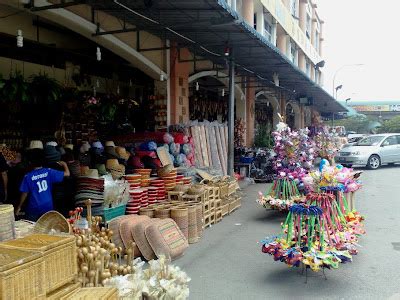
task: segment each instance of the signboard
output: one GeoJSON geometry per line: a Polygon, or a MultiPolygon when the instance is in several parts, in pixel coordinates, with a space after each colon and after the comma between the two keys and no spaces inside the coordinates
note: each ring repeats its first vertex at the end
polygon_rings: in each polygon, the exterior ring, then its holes
{"type": "Polygon", "coordinates": [[[354,109],[359,112],[400,112],[400,104],[392,104],[390,105],[358,105],[350,106],[354,109]]]}

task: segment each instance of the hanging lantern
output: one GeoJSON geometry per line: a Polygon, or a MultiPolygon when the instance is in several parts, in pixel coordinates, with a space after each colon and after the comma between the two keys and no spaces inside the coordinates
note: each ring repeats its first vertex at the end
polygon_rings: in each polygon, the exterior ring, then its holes
{"type": "Polygon", "coordinates": [[[221,94],[223,98],[225,95],[225,89],[223,88],[221,94]]]}
{"type": "Polygon", "coordinates": [[[160,77],[160,81],[164,81],[164,76],[161,72],[160,77]]]}
{"type": "Polygon", "coordinates": [[[196,91],[199,91],[199,84],[200,83],[196,82],[196,91]]]}
{"type": "Polygon", "coordinates": [[[23,41],[22,30],[17,30],[17,47],[21,48],[22,46],[23,48],[23,41]]]}

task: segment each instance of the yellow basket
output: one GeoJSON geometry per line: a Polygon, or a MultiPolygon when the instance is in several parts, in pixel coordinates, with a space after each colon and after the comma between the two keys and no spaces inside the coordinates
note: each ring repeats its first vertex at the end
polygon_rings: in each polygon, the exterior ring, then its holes
{"type": "Polygon", "coordinates": [[[62,300],[114,300],[118,300],[118,292],[116,288],[106,287],[92,287],[90,288],[81,288],[78,290],[58,299],[62,300]]]}
{"type": "Polygon", "coordinates": [[[40,252],[43,256],[45,265],[46,283],[46,293],[49,293],[66,284],[74,280],[77,274],[77,262],[75,238],[74,236],[63,236],[39,234],[32,234],[20,239],[9,241],[3,243],[4,246],[30,250],[40,252]]]}
{"type": "Polygon", "coordinates": [[[57,300],[63,297],[75,292],[82,287],[80,283],[69,283],[57,289],[51,293],[46,295],[46,300],[57,300]]]}
{"type": "Polygon", "coordinates": [[[0,243],[0,299],[14,300],[25,299],[45,299],[45,264],[42,255],[38,252],[16,249],[5,247],[0,243]]]}

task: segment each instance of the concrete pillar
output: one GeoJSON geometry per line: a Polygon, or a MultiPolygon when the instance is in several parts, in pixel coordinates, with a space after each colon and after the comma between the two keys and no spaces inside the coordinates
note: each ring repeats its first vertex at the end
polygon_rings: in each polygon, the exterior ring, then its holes
{"type": "MultiPolygon", "coordinates": [[[[246,143],[249,147],[253,145],[254,143],[254,135],[255,129],[254,131],[255,123],[255,88],[253,87],[246,87],[246,143]]],[[[249,78],[247,78],[247,82],[248,81],[252,80],[249,78]]]]}
{"type": "Polygon", "coordinates": [[[277,46],[279,50],[280,50],[282,54],[287,55],[287,41],[288,37],[284,30],[282,28],[278,28],[277,33],[277,46]]]}
{"type": "Polygon", "coordinates": [[[249,25],[253,27],[254,25],[254,5],[253,0],[242,0],[242,15],[244,19],[249,25]]]}
{"type": "Polygon", "coordinates": [[[315,43],[315,39],[316,25],[316,21],[315,21],[317,17],[316,16],[315,8],[313,8],[312,11],[312,15],[311,36],[311,42],[314,47],[315,43]]]}
{"type": "Polygon", "coordinates": [[[307,1],[305,0],[300,0],[299,7],[299,25],[301,29],[305,34],[306,31],[306,25],[307,13],[306,9],[307,1]]]}
{"type": "Polygon", "coordinates": [[[257,11],[256,16],[256,26],[258,33],[259,33],[264,36],[264,14],[262,6],[261,9],[257,11]]]}
{"type": "Polygon", "coordinates": [[[305,126],[305,120],[304,105],[300,105],[300,128],[298,129],[304,128],[305,126]]]}
{"type": "Polygon", "coordinates": [[[303,50],[299,50],[298,53],[298,67],[304,72],[306,72],[306,65],[305,54],[301,51],[303,50]]]}
{"type": "MultiPolygon", "coordinates": [[[[171,99],[170,108],[170,120],[171,124],[175,124],[189,121],[189,85],[188,80],[189,76],[190,64],[188,63],[180,63],[178,60],[178,50],[174,45],[170,51],[170,95],[171,99]]],[[[188,49],[181,49],[181,57],[184,59],[189,59],[190,54],[188,49]]]]}
{"type": "Polygon", "coordinates": [[[286,100],[283,94],[284,93],[280,93],[280,100],[279,98],[280,106],[280,113],[284,120],[285,123],[286,121],[286,100]]]}
{"type": "Polygon", "coordinates": [[[315,70],[314,65],[312,62],[311,65],[310,79],[313,81],[315,80],[315,70]]]}

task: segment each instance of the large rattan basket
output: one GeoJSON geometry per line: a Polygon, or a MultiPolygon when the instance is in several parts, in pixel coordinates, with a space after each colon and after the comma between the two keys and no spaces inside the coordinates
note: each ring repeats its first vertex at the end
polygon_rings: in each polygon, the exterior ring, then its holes
{"type": "Polygon", "coordinates": [[[15,250],[22,250],[26,249],[41,253],[45,264],[46,283],[45,284],[47,294],[66,284],[74,280],[77,274],[77,264],[75,238],[74,236],[62,236],[39,234],[32,234],[20,239],[4,242],[3,245],[14,249],[15,250]]]}
{"type": "Polygon", "coordinates": [[[41,216],[36,223],[33,230],[33,233],[38,233],[47,234],[52,232],[59,233],[72,233],[72,230],[70,225],[64,216],[59,213],[56,211],[49,211],[41,216]]]}
{"type": "Polygon", "coordinates": [[[4,246],[0,244],[0,299],[8,300],[31,299],[45,299],[45,264],[42,255],[38,252],[16,249],[4,246]]]}

